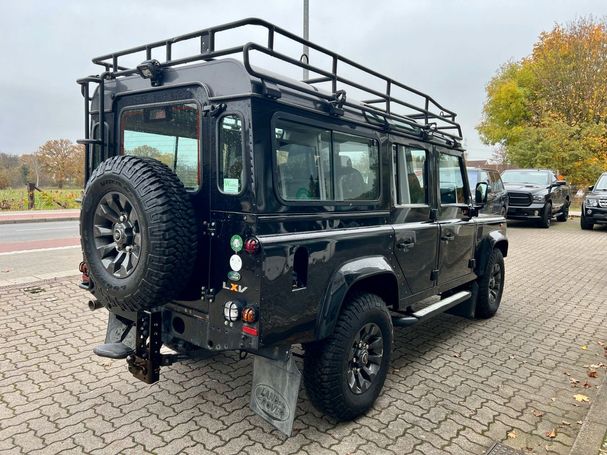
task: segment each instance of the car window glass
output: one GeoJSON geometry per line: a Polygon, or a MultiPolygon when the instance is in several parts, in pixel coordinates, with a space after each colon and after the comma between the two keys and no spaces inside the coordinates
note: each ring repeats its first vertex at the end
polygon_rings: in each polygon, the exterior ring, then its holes
{"type": "Polygon", "coordinates": [[[427,189],[427,151],[423,149],[418,149],[398,145],[394,148],[396,155],[396,174],[397,202],[399,205],[408,204],[428,204],[426,187],[427,189]]]}
{"type": "Polygon", "coordinates": [[[200,184],[200,178],[198,170],[200,133],[199,124],[199,113],[198,106],[194,103],[183,103],[174,105],[140,108],[125,110],[121,116],[121,154],[153,158],[165,164],[175,172],[186,188],[191,189],[197,189],[200,184]]]}
{"type": "Polygon", "coordinates": [[[275,152],[278,180],[277,185],[281,197],[286,200],[342,201],[351,200],[376,200],[379,195],[379,149],[375,140],[314,127],[280,119],[275,126],[275,152]]]}
{"type": "Polygon", "coordinates": [[[468,170],[468,179],[471,190],[475,188],[477,183],[478,183],[478,171],[475,169],[471,170],[468,170]]]}
{"type": "Polygon", "coordinates": [[[439,177],[441,204],[461,204],[466,203],[466,197],[464,189],[463,176],[461,162],[460,158],[456,156],[440,153],[439,164],[439,177]]]}
{"type": "Polygon", "coordinates": [[[237,194],[242,191],[244,176],[243,157],[242,134],[242,121],[240,117],[236,115],[227,115],[222,118],[219,127],[219,147],[218,186],[221,191],[228,194],[237,194]]]}

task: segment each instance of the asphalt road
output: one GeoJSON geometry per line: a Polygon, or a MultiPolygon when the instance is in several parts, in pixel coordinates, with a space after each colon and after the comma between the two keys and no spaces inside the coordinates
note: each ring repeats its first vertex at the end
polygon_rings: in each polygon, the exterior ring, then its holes
{"type": "Polygon", "coordinates": [[[0,244],[19,242],[46,240],[52,240],[70,238],[77,238],[79,235],[79,221],[78,220],[68,221],[26,223],[6,224],[0,225],[0,244]]]}
{"type": "Polygon", "coordinates": [[[79,232],[78,221],[59,221],[55,222],[33,223],[21,223],[0,225],[0,254],[30,250],[43,250],[51,248],[74,246],[79,245],[79,232]]]}
{"type": "Polygon", "coordinates": [[[44,222],[32,223],[0,224],[0,285],[20,284],[43,279],[73,275],[78,273],[78,265],[82,258],[79,241],[79,221],[72,221],[44,222]]]}

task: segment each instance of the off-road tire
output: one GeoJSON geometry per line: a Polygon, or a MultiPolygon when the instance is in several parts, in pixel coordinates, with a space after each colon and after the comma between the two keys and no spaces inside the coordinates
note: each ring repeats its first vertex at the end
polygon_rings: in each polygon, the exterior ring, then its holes
{"type": "Polygon", "coordinates": [[[325,414],[341,421],[349,421],[365,413],[371,408],[382,389],[390,363],[393,335],[392,321],[385,302],[375,294],[359,294],[346,302],[337,322],[334,332],[329,338],[305,346],[304,367],[304,381],[308,395],[314,406],[325,414]],[[360,394],[355,394],[348,385],[347,376],[349,357],[355,337],[364,326],[370,323],[376,324],[380,331],[383,341],[383,354],[380,368],[368,389],[360,394]]]}
{"type": "MultiPolygon", "coordinates": [[[[165,165],[155,159],[129,156],[116,156],[102,162],[92,174],[87,184],[83,198],[80,220],[81,244],[91,279],[94,284],[93,292],[99,301],[108,309],[117,308],[127,311],[135,311],[155,307],[175,298],[188,281],[195,262],[197,249],[197,226],[190,197],[174,172],[165,165]],[[94,234],[100,230],[95,227],[96,211],[103,201],[110,193],[125,196],[138,217],[138,228],[140,245],[138,262],[127,277],[118,277],[109,272],[99,256],[94,234]]],[[[113,222],[111,230],[118,224],[113,222]]]]}
{"type": "Polygon", "coordinates": [[[500,305],[504,287],[505,272],[503,254],[498,248],[494,248],[487,262],[483,275],[479,277],[477,282],[479,287],[475,312],[475,318],[480,319],[486,319],[495,315],[500,305]],[[496,267],[500,269],[498,271],[499,284],[497,288],[495,287],[496,281],[495,273],[496,267]]]}
{"type": "MultiPolygon", "coordinates": [[[[580,226],[582,230],[592,230],[595,224],[587,220],[583,213],[580,218],[580,226]]],[[[583,212],[584,208],[582,208],[582,214],[583,212]]]]}
{"type": "Polygon", "coordinates": [[[569,202],[565,202],[567,203],[562,207],[561,212],[557,215],[556,220],[560,222],[565,222],[568,220],[569,214],[569,209],[570,205],[569,202]]]}
{"type": "Polygon", "coordinates": [[[552,212],[552,205],[549,201],[544,207],[541,218],[538,222],[539,227],[548,229],[549,228],[551,224],[552,212]]]}

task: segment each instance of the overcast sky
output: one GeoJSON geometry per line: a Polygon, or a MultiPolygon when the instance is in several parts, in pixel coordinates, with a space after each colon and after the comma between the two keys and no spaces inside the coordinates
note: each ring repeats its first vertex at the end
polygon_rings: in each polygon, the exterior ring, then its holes
{"type": "MultiPolygon", "coordinates": [[[[439,0],[427,1],[413,0],[373,1],[351,0],[310,0],[310,40],[427,93],[446,107],[458,113],[470,158],[489,158],[492,149],[482,144],[474,128],[480,122],[486,84],[502,63],[528,55],[541,32],[550,30],[556,22],[563,23],[581,16],[607,16],[607,0],[439,0]]],[[[19,154],[33,152],[48,139],[67,138],[74,140],[83,136],[82,99],[75,79],[99,71],[89,60],[98,55],[251,16],[260,17],[296,33],[302,30],[302,0],[244,1],[233,0],[145,1],[40,1],[4,1],[0,21],[0,151],[19,154]]],[[[244,34],[236,38],[246,42],[251,38],[244,34]]]]}

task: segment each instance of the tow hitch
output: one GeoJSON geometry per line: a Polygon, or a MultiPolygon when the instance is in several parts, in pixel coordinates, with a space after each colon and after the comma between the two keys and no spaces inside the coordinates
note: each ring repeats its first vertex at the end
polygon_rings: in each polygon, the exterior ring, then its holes
{"type": "MultiPolygon", "coordinates": [[[[145,383],[152,384],[159,381],[160,366],[167,366],[182,360],[198,357],[197,351],[186,354],[161,354],[160,350],[162,346],[162,311],[138,311],[134,337],[132,336],[133,324],[126,324],[111,313],[106,338],[106,343],[98,346],[94,349],[94,353],[99,356],[115,359],[126,359],[130,373],[145,383]]],[[[200,355],[205,354],[205,350],[201,350],[200,355]]]]}

